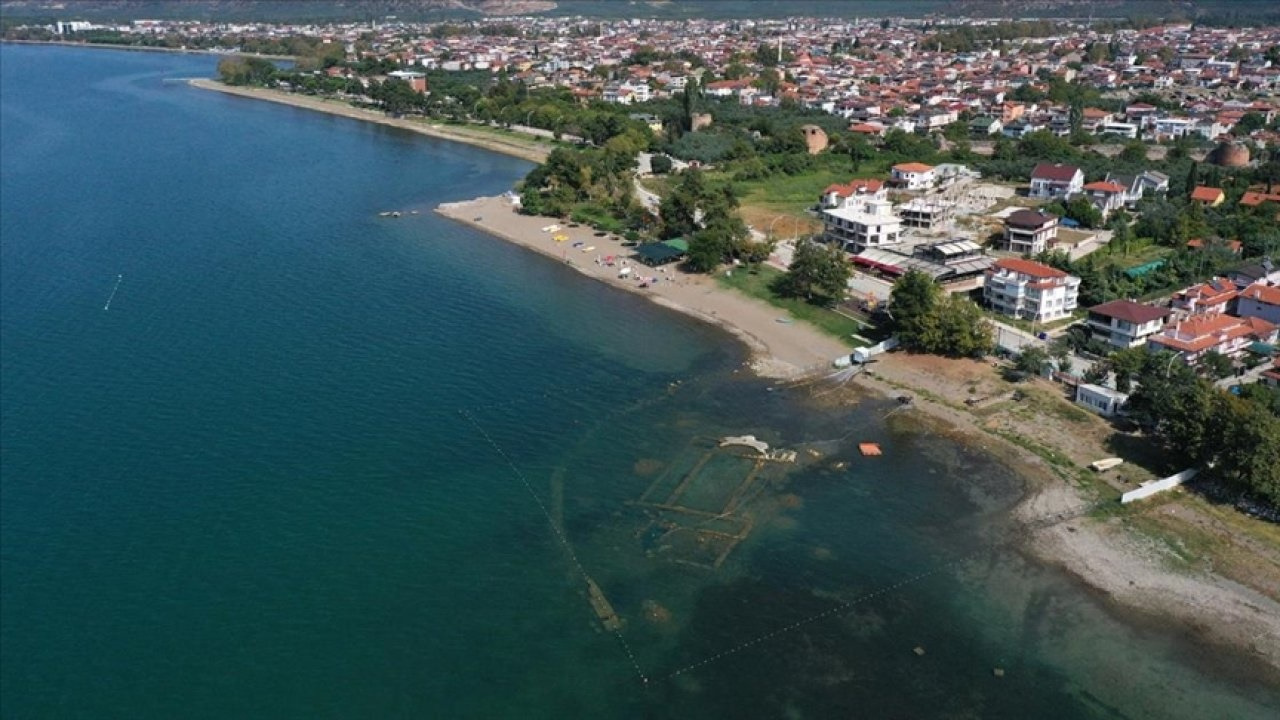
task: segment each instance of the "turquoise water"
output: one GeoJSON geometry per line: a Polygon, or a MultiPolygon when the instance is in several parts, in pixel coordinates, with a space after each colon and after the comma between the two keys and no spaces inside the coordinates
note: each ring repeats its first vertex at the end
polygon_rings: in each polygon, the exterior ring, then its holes
{"type": "Polygon", "coordinates": [[[1197,647],[1179,632],[1117,616],[1062,576],[1027,562],[1013,549],[984,550],[1022,491],[1018,478],[981,455],[919,432],[886,428],[882,403],[836,406],[745,377],[742,350],[723,333],[591,282],[565,268],[433,215],[435,204],[507,190],[529,164],[377,126],[195,90],[170,79],[213,74],[213,58],[7,46],[0,47],[0,697],[4,718],[643,717],[1266,717],[1279,700],[1237,656],[1197,647]],[[712,447],[717,436],[747,433],[800,452],[797,464],[760,466],[712,447]],[[590,600],[585,572],[622,620],[618,632],[604,628],[590,600]],[[887,455],[870,463],[850,450],[857,440],[882,441],[887,455]]]}

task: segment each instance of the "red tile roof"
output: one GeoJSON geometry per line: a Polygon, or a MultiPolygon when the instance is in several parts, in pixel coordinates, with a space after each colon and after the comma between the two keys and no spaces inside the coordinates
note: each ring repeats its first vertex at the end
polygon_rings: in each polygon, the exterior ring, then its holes
{"type": "Polygon", "coordinates": [[[1265,202],[1271,202],[1280,203],[1280,194],[1269,194],[1251,191],[1244,193],[1240,201],[1240,205],[1244,206],[1253,207],[1263,204],[1265,202]]]}
{"type": "Polygon", "coordinates": [[[1057,164],[1041,163],[1036,165],[1031,174],[1031,179],[1039,179],[1066,182],[1071,181],[1080,170],[1076,166],[1057,164]]]}
{"type": "Polygon", "coordinates": [[[1204,186],[1196,186],[1191,194],[1190,199],[1195,201],[1208,202],[1212,203],[1217,201],[1223,197],[1223,191],[1219,188],[1215,188],[1204,186]]]}
{"type": "Polygon", "coordinates": [[[876,179],[855,179],[846,184],[833,184],[828,186],[822,193],[824,195],[835,193],[842,197],[848,197],[860,191],[875,193],[880,191],[884,184],[883,181],[876,179]]]}
{"type": "Polygon", "coordinates": [[[1089,191],[1098,191],[1112,193],[1124,193],[1124,188],[1115,182],[1101,181],[1085,184],[1082,189],[1089,191]]]}
{"type": "Polygon", "coordinates": [[[1280,286],[1251,285],[1242,292],[1241,291],[1240,297],[1266,304],[1280,306],[1280,286]]]}
{"type": "Polygon", "coordinates": [[[1067,273],[1052,267],[1033,261],[1016,258],[1006,258],[995,261],[995,267],[1017,273],[1039,278],[1057,278],[1068,277],[1067,273]]]}
{"type": "Polygon", "coordinates": [[[1159,319],[1167,318],[1172,313],[1169,309],[1157,307],[1129,300],[1116,300],[1089,308],[1089,312],[1141,325],[1159,319]]]}
{"type": "Polygon", "coordinates": [[[921,163],[903,163],[901,164],[894,165],[892,169],[900,172],[915,173],[924,173],[933,170],[933,166],[921,163]]]}

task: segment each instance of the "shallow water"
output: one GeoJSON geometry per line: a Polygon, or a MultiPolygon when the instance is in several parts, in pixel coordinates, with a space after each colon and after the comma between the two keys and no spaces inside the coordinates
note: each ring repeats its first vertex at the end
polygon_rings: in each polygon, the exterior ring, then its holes
{"type": "Polygon", "coordinates": [[[1020,479],[985,456],[925,432],[887,430],[883,402],[834,409],[742,373],[743,351],[724,334],[429,213],[436,204],[506,190],[528,163],[358,122],[191,89],[164,79],[213,73],[214,58],[7,46],[0,48],[0,362],[0,572],[0,677],[5,717],[1267,717],[1277,690],[1227,676],[1234,656],[1201,653],[1183,636],[1120,617],[1064,577],[990,544],[1022,490],[1020,479]],[[799,453],[797,464],[756,464],[713,447],[717,437],[749,433],[799,453]],[[583,574],[596,583],[623,623],[617,634],[601,627],[583,574]],[[882,442],[885,457],[865,460],[852,451],[856,441],[882,442]],[[394,220],[376,217],[388,209],[420,212],[394,220]]]}

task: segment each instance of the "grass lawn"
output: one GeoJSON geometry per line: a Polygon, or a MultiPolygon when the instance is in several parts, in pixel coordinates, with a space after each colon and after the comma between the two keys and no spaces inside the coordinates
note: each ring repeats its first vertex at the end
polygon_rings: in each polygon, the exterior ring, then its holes
{"type": "Polygon", "coordinates": [[[1078,309],[1069,316],[1047,323],[1033,323],[1025,319],[1011,317],[983,307],[983,313],[990,319],[1012,327],[1031,333],[1048,332],[1062,328],[1083,320],[1087,315],[1087,309],[1078,309]]]}
{"type": "Polygon", "coordinates": [[[853,336],[863,331],[863,326],[857,321],[827,308],[811,304],[802,299],[780,296],[772,290],[771,284],[784,273],[771,267],[761,267],[757,270],[735,269],[731,275],[717,274],[717,280],[722,286],[732,288],[749,296],[761,299],[778,308],[794,319],[806,322],[846,342],[853,342],[853,336]]]}

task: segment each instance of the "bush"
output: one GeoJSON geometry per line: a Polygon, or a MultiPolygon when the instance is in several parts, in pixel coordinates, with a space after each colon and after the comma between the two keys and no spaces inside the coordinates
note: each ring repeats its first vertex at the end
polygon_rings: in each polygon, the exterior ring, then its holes
{"type": "Polygon", "coordinates": [[[666,174],[670,173],[673,167],[673,162],[671,158],[666,155],[661,154],[652,156],[651,161],[651,169],[654,174],[666,174]]]}

